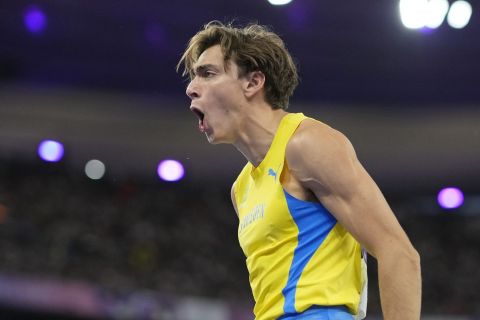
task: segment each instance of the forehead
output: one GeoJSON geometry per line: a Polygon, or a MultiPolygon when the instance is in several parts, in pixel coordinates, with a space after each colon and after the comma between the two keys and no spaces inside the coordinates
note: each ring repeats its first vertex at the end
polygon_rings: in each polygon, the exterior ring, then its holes
{"type": "Polygon", "coordinates": [[[210,64],[214,64],[223,65],[224,63],[224,55],[219,44],[214,46],[210,47],[203,51],[196,62],[195,61],[194,67],[201,65],[210,64]]]}
{"type": "Polygon", "coordinates": [[[236,63],[231,59],[224,61],[224,54],[219,44],[214,46],[210,47],[203,51],[197,60],[193,65],[193,70],[197,70],[199,67],[206,66],[215,66],[226,71],[227,73],[232,72],[236,73],[237,69],[236,63]]]}

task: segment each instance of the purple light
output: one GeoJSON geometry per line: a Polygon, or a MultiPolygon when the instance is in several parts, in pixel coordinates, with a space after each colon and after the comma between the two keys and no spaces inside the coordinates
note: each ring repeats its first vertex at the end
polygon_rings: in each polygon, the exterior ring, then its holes
{"type": "Polygon", "coordinates": [[[427,26],[420,28],[420,32],[424,34],[431,34],[435,32],[436,30],[436,28],[431,28],[427,26]]]}
{"type": "Polygon", "coordinates": [[[160,48],[164,46],[166,44],[167,40],[167,35],[165,30],[161,25],[154,23],[150,23],[152,24],[147,25],[145,29],[145,36],[147,40],[152,46],[156,48],[160,48]]]}
{"type": "Polygon", "coordinates": [[[457,188],[449,187],[451,188],[445,188],[440,191],[438,195],[437,200],[439,204],[442,208],[449,209],[454,209],[459,207],[463,204],[464,198],[464,196],[461,190],[457,188]]]}
{"type": "Polygon", "coordinates": [[[42,10],[36,6],[30,6],[25,10],[24,19],[24,23],[27,29],[32,33],[39,33],[43,31],[46,25],[46,17],[42,10]]]}
{"type": "Polygon", "coordinates": [[[64,152],[64,148],[62,144],[56,141],[51,140],[47,140],[40,143],[40,144],[38,148],[38,153],[41,158],[45,161],[50,162],[57,162],[61,160],[63,156],[64,152]]]}
{"type": "Polygon", "coordinates": [[[183,165],[179,162],[175,160],[164,160],[159,163],[157,170],[157,172],[159,176],[162,180],[169,181],[177,181],[183,178],[184,174],[184,169],[183,165]]]}
{"type": "Polygon", "coordinates": [[[306,28],[308,25],[310,16],[309,15],[309,11],[307,7],[303,4],[301,2],[297,1],[292,4],[287,13],[288,19],[291,25],[296,28],[301,29],[306,28]]]}

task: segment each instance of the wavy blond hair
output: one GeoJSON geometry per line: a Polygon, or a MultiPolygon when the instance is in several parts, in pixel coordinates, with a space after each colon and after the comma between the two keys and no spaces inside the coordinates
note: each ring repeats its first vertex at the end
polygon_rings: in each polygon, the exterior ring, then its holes
{"type": "Polygon", "coordinates": [[[212,21],[207,24],[196,34],[190,40],[186,49],[177,65],[177,72],[184,64],[183,76],[188,76],[193,80],[193,65],[205,50],[215,45],[220,45],[223,53],[225,62],[231,60],[239,66],[239,78],[253,71],[261,71],[265,76],[265,100],[275,109],[287,109],[291,97],[299,81],[296,66],[282,39],[266,27],[258,24],[250,24],[244,27],[235,27],[232,23],[224,24],[218,21],[212,21]]]}

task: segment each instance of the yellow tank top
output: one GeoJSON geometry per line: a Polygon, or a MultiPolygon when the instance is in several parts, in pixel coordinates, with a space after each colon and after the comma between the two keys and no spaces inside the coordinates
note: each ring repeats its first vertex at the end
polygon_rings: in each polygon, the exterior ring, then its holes
{"type": "Polygon", "coordinates": [[[254,313],[257,320],[268,320],[296,315],[312,307],[345,306],[350,313],[360,318],[364,317],[365,302],[359,308],[362,292],[366,286],[366,272],[360,245],[336,220],[332,214],[320,203],[303,201],[292,196],[283,189],[280,179],[283,171],[289,169],[285,164],[285,150],[289,140],[305,116],[301,114],[289,113],[282,119],[269,149],[264,159],[256,168],[250,163],[243,168],[234,185],[234,196],[239,217],[238,235],[240,244],[245,255],[249,278],[255,302],[254,313]]]}

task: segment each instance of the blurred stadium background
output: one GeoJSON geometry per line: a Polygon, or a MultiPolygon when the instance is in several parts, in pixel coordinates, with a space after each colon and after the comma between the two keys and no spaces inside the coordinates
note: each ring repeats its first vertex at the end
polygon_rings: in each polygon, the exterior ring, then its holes
{"type": "MultiPolygon", "coordinates": [[[[189,101],[184,94],[186,83],[174,68],[189,38],[205,23],[211,20],[255,22],[268,25],[283,37],[298,62],[301,82],[289,109],[311,115],[345,132],[355,146],[360,159],[380,186],[423,259],[423,319],[480,319],[480,310],[480,120],[480,23],[478,1],[433,0],[373,1],[294,0],[284,5],[274,5],[265,0],[225,1],[151,1],[112,0],[98,1],[44,1],[4,0],[0,2],[0,319],[92,319],[229,320],[252,319],[250,294],[244,260],[236,238],[236,218],[229,199],[230,185],[245,161],[231,146],[210,146],[197,129],[197,119],[188,111],[189,101]]],[[[369,319],[381,319],[374,258],[370,260],[369,319]]]]}

